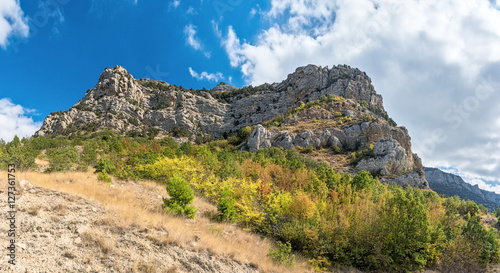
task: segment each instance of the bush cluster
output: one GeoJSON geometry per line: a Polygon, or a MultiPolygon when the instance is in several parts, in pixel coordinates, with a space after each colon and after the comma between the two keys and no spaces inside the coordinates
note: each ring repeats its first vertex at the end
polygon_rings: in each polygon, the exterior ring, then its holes
{"type": "MultiPolygon", "coordinates": [[[[431,191],[382,184],[368,172],[361,171],[354,176],[334,170],[328,164],[315,161],[294,150],[284,150],[277,148],[262,149],[254,153],[239,150],[227,140],[212,141],[203,146],[186,143],[179,145],[172,139],[166,138],[159,141],[146,138],[130,138],[103,131],[73,139],[65,138],[38,138],[18,140],[7,143],[0,143],[0,155],[5,156],[21,155],[33,159],[44,149],[54,171],[71,169],[74,165],[93,165],[101,179],[109,181],[109,174],[121,179],[150,179],[166,184],[166,189],[170,197],[163,199],[162,208],[169,213],[194,218],[197,210],[191,205],[195,193],[216,204],[218,221],[230,221],[280,242],[268,254],[277,261],[287,264],[293,264],[293,252],[299,252],[310,259],[309,264],[319,272],[333,266],[352,266],[366,270],[395,272],[412,271],[439,264],[453,273],[458,268],[482,268],[499,260],[499,237],[496,229],[486,227],[479,219],[486,211],[473,202],[454,198],[443,198],[431,191]],[[83,146],[83,151],[77,152],[75,145],[83,146]]],[[[366,151],[358,156],[369,156],[371,148],[366,151]]],[[[248,128],[240,135],[245,138],[248,128]]]]}

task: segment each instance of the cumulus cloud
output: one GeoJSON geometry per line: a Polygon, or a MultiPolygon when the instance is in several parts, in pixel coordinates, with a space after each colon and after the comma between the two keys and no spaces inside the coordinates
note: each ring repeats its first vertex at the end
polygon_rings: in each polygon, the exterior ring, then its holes
{"type": "Polygon", "coordinates": [[[40,122],[34,122],[32,118],[27,115],[32,114],[36,111],[29,109],[27,109],[19,105],[14,104],[10,99],[4,98],[0,100],[0,138],[6,141],[11,141],[14,137],[16,135],[20,137],[27,137],[31,136],[41,127],[42,123],[40,122]]]}
{"type": "Polygon", "coordinates": [[[211,54],[209,51],[205,51],[204,49],[204,45],[202,44],[197,36],[197,30],[195,25],[190,24],[185,26],[184,31],[185,36],[186,40],[186,44],[190,46],[194,49],[198,51],[202,51],[205,56],[205,57],[210,58],[211,54]]]}
{"type": "Polygon", "coordinates": [[[7,46],[9,37],[14,35],[18,35],[21,37],[28,37],[29,31],[29,27],[27,23],[27,19],[22,11],[18,0],[2,0],[0,3],[0,46],[5,49],[7,46]]]}
{"type": "Polygon", "coordinates": [[[445,0],[441,1],[351,0],[272,0],[270,9],[263,14],[270,22],[270,27],[261,31],[256,40],[249,41],[241,40],[233,27],[229,25],[221,39],[232,66],[240,70],[248,82],[254,85],[282,80],[297,67],[309,64],[323,65],[346,64],[360,68],[370,76],[377,91],[383,95],[386,109],[395,120],[409,129],[414,147],[414,151],[419,153],[426,165],[433,166],[446,164],[475,175],[500,179],[500,148],[499,123],[500,109],[496,105],[500,98],[500,40],[500,12],[488,0],[458,1],[445,0]]]}
{"type": "Polygon", "coordinates": [[[193,67],[189,67],[189,71],[191,76],[196,79],[199,80],[206,80],[210,81],[217,82],[224,79],[224,77],[222,73],[220,72],[213,73],[209,73],[204,71],[200,73],[198,73],[191,68],[193,67]]]}

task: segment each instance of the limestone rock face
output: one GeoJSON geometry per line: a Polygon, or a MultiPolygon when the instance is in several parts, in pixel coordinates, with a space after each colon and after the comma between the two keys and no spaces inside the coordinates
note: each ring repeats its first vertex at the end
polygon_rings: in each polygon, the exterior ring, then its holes
{"type": "MultiPolygon", "coordinates": [[[[411,140],[406,129],[390,123],[387,114],[384,110],[382,96],[376,93],[369,77],[363,71],[343,65],[330,68],[311,65],[298,68],[280,83],[264,84],[260,86],[239,88],[221,83],[208,92],[201,90],[187,90],[165,82],[148,79],[136,79],[120,66],[105,69],[94,87],[86,92],[85,96],[69,110],[52,113],[45,119],[42,127],[34,136],[61,134],[67,135],[76,133],[111,129],[122,134],[141,135],[158,133],[175,137],[193,140],[198,136],[210,136],[217,138],[233,133],[246,126],[256,125],[244,147],[253,152],[259,149],[273,146],[288,149],[295,147],[305,148],[311,146],[317,149],[334,147],[343,151],[352,152],[374,145],[375,158],[363,159],[355,168],[359,170],[363,169],[395,178],[397,183],[423,186],[423,181],[405,182],[415,178],[410,172],[422,168],[420,160],[411,152],[411,140]],[[306,118],[309,128],[276,130],[269,131],[260,124],[287,113],[289,109],[298,107],[306,103],[334,96],[341,98],[333,107],[338,109],[334,112],[315,108],[287,118],[286,123],[292,128],[306,118]],[[340,117],[344,118],[345,123],[341,122],[334,126],[313,126],[313,120],[320,120],[326,123],[334,121],[340,117]]],[[[419,176],[424,180],[426,176],[419,176]]]]}
{"type": "Polygon", "coordinates": [[[271,146],[270,139],[271,135],[263,126],[259,124],[255,128],[251,133],[248,139],[247,143],[250,152],[255,152],[259,149],[264,148],[270,148],[271,146]]]}
{"type": "Polygon", "coordinates": [[[375,143],[373,151],[375,156],[374,158],[364,159],[360,161],[356,167],[356,169],[361,170],[366,170],[372,173],[379,173],[382,175],[387,176],[393,174],[403,174],[409,169],[411,170],[413,167],[412,161],[410,161],[404,149],[397,141],[390,139],[381,139],[375,143]]]}
{"type": "Polygon", "coordinates": [[[212,89],[209,91],[212,93],[222,92],[231,91],[237,89],[235,86],[229,85],[225,83],[222,82],[220,83],[212,89]]]}
{"type": "MultiPolygon", "coordinates": [[[[251,89],[250,95],[246,94],[231,97],[229,103],[215,99],[209,92],[182,89],[164,82],[147,79],[136,79],[120,66],[105,69],[94,88],[87,91],[85,97],[68,111],[53,113],[46,118],[42,127],[35,135],[40,136],[57,133],[64,134],[82,130],[97,130],[109,128],[122,133],[142,130],[147,127],[154,127],[165,135],[180,127],[184,128],[193,136],[201,132],[218,137],[246,126],[258,124],[284,113],[290,108],[299,106],[301,102],[314,101],[325,95],[336,95],[361,102],[363,100],[376,107],[383,113],[382,97],[375,92],[370,79],[364,72],[348,66],[322,67],[310,65],[299,68],[281,83],[265,84],[251,89]]],[[[222,83],[213,88],[210,92],[239,91],[235,87],[222,83]]]]}
{"type": "Polygon", "coordinates": [[[396,183],[404,187],[408,186],[428,189],[428,184],[424,175],[421,161],[419,157],[411,152],[411,142],[406,129],[399,127],[388,128],[383,124],[374,122],[370,123],[365,122],[358,125],[327,129],[317,130],[307,130],[301,133],[292,133],[288,131],[281,131],[272,133],[259,124],[254,129],[251,133],[245,148],[252,152],[261,148],[274,147],[281,147],[284,149],[290,149],[296,147],[307,148],[310,144],[314,149],[331,148],[336,146],[340,149],[345,149],[354,151],[363,149],[369,146],[369,143],[373,143],[373,157],[369,158],[363,159],[353,168],[357,171],[364,170],[382,177],[381,181],[387,183],[396,183]],[[372,132],[378,132],[378,134],[371,135],[372,132]],[[408,150],[403,147],[408,147],[408,150]]]}

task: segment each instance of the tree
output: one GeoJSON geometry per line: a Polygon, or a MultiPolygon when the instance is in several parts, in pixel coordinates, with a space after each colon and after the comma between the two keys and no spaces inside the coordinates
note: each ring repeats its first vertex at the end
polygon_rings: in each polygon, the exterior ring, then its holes
{"type": "Polygon", "coordinates": [[[175,215],[184,215],[189,218],[194,219],[197,211],[195,207],[190,205],[194,198],[194,192],[188,184],[182,177],[174,176],[169,180],[166,188],[169,195],[170,199],[163,198],[164,203],[162,207],[165,211],[171,213],[175,215]]]}
{"type": "Polygon", "coordinates": [[[481,249],[480,262],[485,265],[487,265],[492,262],[498,262],[500,253],[499,252],[499,242],[497,233],[494,229],[488,230],[486,229],[481,221],[481,217],[479,215],[475,215],[470,217],[466,224],[462,229],[462,235],[469,241],[471,245],[479,247],[481,249]]]}
{"type": "Polygon", "coordinates": [[[8,148],[7,151],[6,156],[0,160],[5,164],[15,164],[17,169],[22,170],[26,170],[31,169],[36,167],[35,160],[36,152],[28,146],[15,145],[8,148]]]}
{"type": "Polygon", "coordinates": [[[356,189],[356,190],[360,190],[368,187],[374,184],[375,183],[375,179],[372,176],[368,171],[363,170],[359,172],[354,177],[351,182],[352,184],[356,189]]]}
{"type": "Polygon", "coordinates": [[[421,191],[414,189],[403,190],[400,188],[396,188],[393,197],[389,199],[385,207],[385,214],[383,218],[383,222],[386,233],[384,244],[384,251],[389,261],[388,268],[392,271],[402,271],[419,270],[426,266],[428,260],[432,259],[428,252],[430,245],[430,224],[427,209],[422,202],[422,196],[421,191]]]}
{"type": "Polygon", "coordinates": [[[72,147],[67,147],[65,148],[57,149],[47,151],[47,155],[49,159],[49,170],[58,172],[61,171],[67,171],[71,170],[75,163],[79,162],[79,156],[76,148],[72,147]]]}
{"type": "Polygon", "coordinates": [[[221,194],[221,197],[217,206],[217,209],[219,213],[218,219],[222,221],[226,220],[230,221],[234,221],[236,217],[236,211],[235,206],[236,202],[231,192],[228,187],[224,187],[224,188],[221,194]]]}

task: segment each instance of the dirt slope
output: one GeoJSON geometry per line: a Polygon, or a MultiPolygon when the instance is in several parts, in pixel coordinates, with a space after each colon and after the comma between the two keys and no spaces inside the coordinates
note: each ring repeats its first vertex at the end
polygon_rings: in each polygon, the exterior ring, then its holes
{"type": "MultiPolygon", "coordinates": [[[[36,187],[19,196],[16,202],[18,210],[16,217],[17,229],[16,266],[8,265],[6,256],[2,254],[0,262],[0,272],[257,272],[256,268],[204,252],[186,249],[171,245],[161,239],[167,236],[167,231],[154,229],[144,229],[138,226],[122,226],[119,218],[115,213],[105,210],[96,202],[86,200],[73,194],[67,194],[36,187]]],[[[0,221],[0,242],[7,242],[7,236],[8,226],[6,221],[0,221]]],[[[5,191],[0,194],[0,207],[4,210],[7,206],[7,195],[5,191]]]]}

